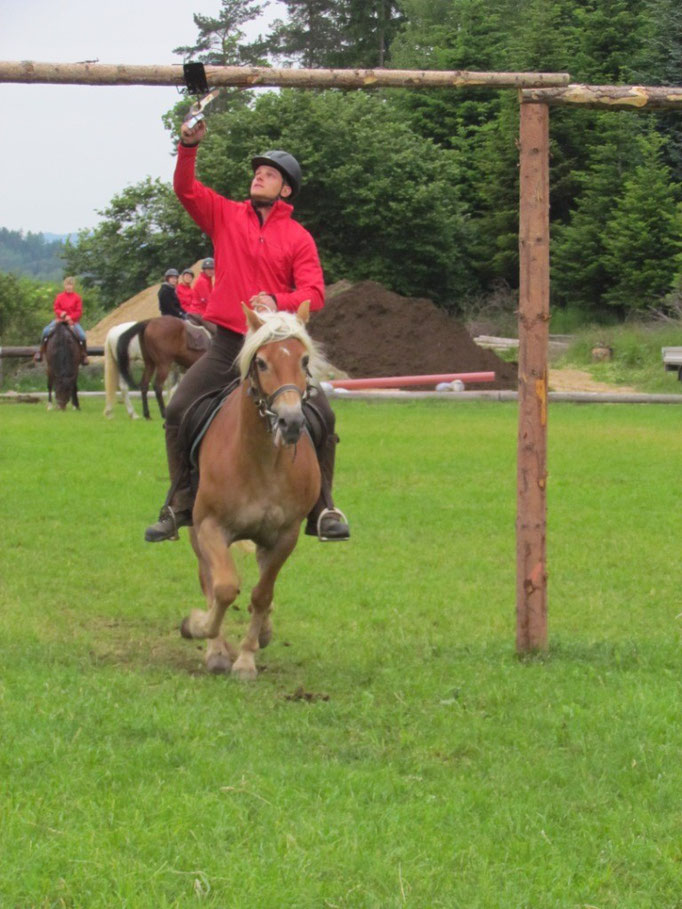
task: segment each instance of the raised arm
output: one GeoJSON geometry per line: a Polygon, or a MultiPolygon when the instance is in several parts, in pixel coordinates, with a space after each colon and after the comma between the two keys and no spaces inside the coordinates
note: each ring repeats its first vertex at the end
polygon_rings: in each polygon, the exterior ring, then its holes
{"type": "Polygon", "coordinates": [[[211,236],[215,223],[215,212],[218,194],[198,181],[195,175],[195,165],[198,146],[206,134],[206,123],[201,121],[190,129],[185,123],[181,128],[181,141],[179,145],[173,184],[175,193],[181,203],[201,230],[211,236]]]}

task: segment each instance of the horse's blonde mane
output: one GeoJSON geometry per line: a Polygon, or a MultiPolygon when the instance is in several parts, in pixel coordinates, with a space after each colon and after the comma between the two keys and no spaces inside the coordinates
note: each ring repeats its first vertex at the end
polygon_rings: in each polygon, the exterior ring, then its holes
{"type": "Polygon", "coordinates": [[[269,343],[290,338],[298,339],[304,346],[310,356],[309,369],[314,378],[327,377],[330,367],[322,352],[321,347],[311,338],[304,325],[294,313],[282,311],[270,311],[264,310],[257,313],[262,323],[257,330],[249,330],[245,337],[244,343],[237,360],[242,380],[246,378],[253,359],[260,348],[269,343]]]}

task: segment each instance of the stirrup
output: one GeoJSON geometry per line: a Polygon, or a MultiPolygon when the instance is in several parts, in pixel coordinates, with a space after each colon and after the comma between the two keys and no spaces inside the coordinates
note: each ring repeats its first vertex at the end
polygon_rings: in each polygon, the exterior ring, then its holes
{"type": "Polygon", "coordinates": [[[350,535],[343,537],[323,536],[321,530],[322,522],[324,518],[330,516],[348,526],[348,521],[345,515],[340,509],[334,508],[325,508],[318,517],[317,522],[317,535],[319,540],[324,542],[329,541],[345,540],[349,538],[350,535]]]}
{"type": "Polygon", "coordinates": [[[174,527],[172,536],[168,537],[169,540],[174,541],[179,540],[178,525],[175,512],[175,510],[169,505],[162,508],[159,518],[159,522],[166,517],[170,517],[173,523],[174,527]]]}

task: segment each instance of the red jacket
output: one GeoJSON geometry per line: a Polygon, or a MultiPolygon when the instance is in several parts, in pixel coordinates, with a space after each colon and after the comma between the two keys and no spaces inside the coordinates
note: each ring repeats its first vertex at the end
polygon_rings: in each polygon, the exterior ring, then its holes
{"type": "Polygon", "coordinates": [[[203,271],[197,278],[193,285],[193,297],[190,312],[200,315],[203,319],[209,299],[213,289],[213,280],[203,271]]]}
{"type": "Polygon", "coordinates": [[[308,231],[291,217],[294,208],[281,200],[277,201],[263,226],[250,201],[238,202],[226,199],[196,180],[194,168],[197,148],[179,145],[173,187],[181,203],[200,228],[212,238],[216,267],[215,284],[203,317],[212,322],[242,334],[246,332],[246,321],[240,305],[261,291],[275,296],[279,310],[295,311],[303,301],[309,300],[311,311],[321,309],[324,303],[324,279],[315,243],[308,231]]]}
{"type": "Polygon", "coordinates": [[[56,296],[53,306],[56,317],[60,318],[63,311],[68,317],[75,323],[79,322],[82,315],[82,300],[79,294],[72,292],[63,291],[56,296]]]}
{"type": "Polygon", "coordinates": [[[183,310],[186,312],[191,312],[193,303],[193,287],[179,282],[175,289],[177,297],[183,310]]]}

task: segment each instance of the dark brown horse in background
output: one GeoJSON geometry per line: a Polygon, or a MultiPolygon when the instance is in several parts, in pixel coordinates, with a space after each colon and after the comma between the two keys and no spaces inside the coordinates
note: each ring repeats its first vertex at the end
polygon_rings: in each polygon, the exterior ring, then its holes
{"type": "Polygon", "coordinates": [[[208,350],[211,335],[205,330],[173,316],[163,316],[136,323],[121,334],[117,342],[116,357],[120,374],[131,389],[139,387],[131,375],[130,365],[129,346],[133,338],[138,337],[144,364],[144,369],[139,385],[141,393],[144,418],[150,419],[147,397],[151,379],[162,418],[165,418],[165,405],[163,395],[163,386],[174,364],[186,370],[208,350]]]}
{"type": "Polygon", "coordinates": [[[47,374],[48,398],[48,408],[52,407],[52,392],[54,388],[57,407],[63,411],[70,401],[75,409],[80,409],[78,398],[77,387],[79,366],[81,361],[81,346],[73,331],[66,322],[58,321],[46,344],[45,355],[47,374]]]}

